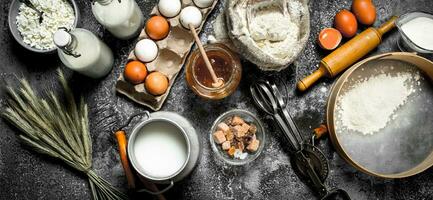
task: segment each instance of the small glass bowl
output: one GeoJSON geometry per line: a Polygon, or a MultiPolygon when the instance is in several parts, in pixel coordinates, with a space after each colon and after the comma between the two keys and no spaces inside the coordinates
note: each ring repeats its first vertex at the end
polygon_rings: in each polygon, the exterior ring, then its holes
{"type": "Polygon", "coordinates": [[[421,12],[411,12],[400,16],[396,23],[396,25],[400,34],[400,38],[397,40],[397,44],[400,50],[404,52],[415,52],[425,54],[433,54],[433,51],[419,46],[412,41],[404,32],[402,29],[403,24],[404,24],[418,17],[423,17],[432,18],[433,20],[433,15],[429,13],[421,12]]]}
{"type": "Polygon", "coordinates": [[[254,160],[260,155],[264,148],[265,140],[265,133],[264,128],[262,123],[255,115],[248,111],[240,109],[234,109],[224,113],[217,118],[213,124],[211,128],[209,136],[212,149],[218,158],[222,159],[225,162],[231,165],[244,165],[254,160]],[[216,130],[218,124],[222,122],[228,118],[234,116],[238,116],[242,118],[246,123],[250,124],[254,124],[257,128],[256,137],[260,142],[259,146],[256,152],[252,153],[248,152],[248,156],[244,159],[239,159],[230,157],[227,152],[223,150],[221,146],[215,142],[213,138],[213,134],[216,130]]]}

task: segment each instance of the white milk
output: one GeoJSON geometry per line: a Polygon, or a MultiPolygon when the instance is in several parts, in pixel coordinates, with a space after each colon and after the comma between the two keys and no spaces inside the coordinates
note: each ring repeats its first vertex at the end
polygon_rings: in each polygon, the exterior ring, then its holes
{"type": "Polygon", "coordinates": [[[66,54],[63,50],[59,49],[58,54],[61,60],[67,67],[84,75],[94,78],[100,78],[106,75],[111,71],[114,61],[112,52],[106,44],[104,43],[91,32],[85,29],[77,28],[69,32],[71,33],[73,42],[69,44],[75,53],[80,54],[80,56],[76,57],[66,54]]]}
{"type": "Polygon", "coordinates": [[[144,24],[144,18],[142,13],[135,0],[116,0],[96,0],[92,5],[92,11],[94,15],[98,22],[102,24],[108,31],[118,38],[123,39],[128,39],[138,35],[141,29],[144,24]]]}
{"type": "Polygon", "coordinates": [[[134,152],[136,160],[142,171],[147,175],[156,178],[164,178],[172,175],[182,168],[187,159],[187,155],[188,153],[186,140],[182,133],[178,128],[171,124],[164,122],[155,121],[144,126],[137,135],[134,145],[134,152]]]}
{"type": "Polygon", "coordinates": [[[421,47],[425,49],[432,50],[433,50],[433,19],[426,17],[418,17],[409,21],[402,25],[401,29],[412,42],[421,47]]]}

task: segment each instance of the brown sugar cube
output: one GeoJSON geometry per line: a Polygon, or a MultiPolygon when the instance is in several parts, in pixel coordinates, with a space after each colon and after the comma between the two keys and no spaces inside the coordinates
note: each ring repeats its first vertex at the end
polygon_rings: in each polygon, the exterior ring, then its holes
{"type": "Polygon", "coordinates": [[[237,125],[241,125],[245,123],[243,119],[237,116],[234,116],[231,122],[231,125],[236,126],[237,125]]]}
{"type": "Polygon", "coordinates": [[[249,128],[249,132],[252,134],[255,134],[257,131],[257,127],[253,124],[251,124],[249,128]]]}
{"type": "Polygon", "coordinates": [[[258,147],[259,147],[260,141],[256,139],[257,140],[253,140],[247,147],[247,150],[251,152],[253,152],[257,151],[258,147]]]}
{"type": "Polygon", "coordinates": [[[243,124],[242,125],[242,131],[245,133],[243,134],[247,134],[250,128],[251,127],[247,124],[245,123],[243,124]]]}
{"type": "Polygon", "coordinates": [[[230,147],[231,146],[229,141],[226,141],[222,143],[222,149],[224,150],[228,150],[230,147]]]}
{"type": "Polygon", "coordinates": [[[215,131],[217,132],[213,133],[213,137],[215,141],[217,144],[221,144],[226,141],[226,138],[223,132],[221,131],[215,131]]]}
{"type": "Polygon", "coordinates": [[[235,152],[235,147],[233,146],[231,146],[228,151],[227,154],[228,152],[229,156],[233,157],[235,152]]]}
{"type": "Polygon", "coordinates": [[[245,146],[243,142],[242,141],[238,141],[240,142],[237,142],[236,147],[237,145],[237,149],[241,150],[243,152],[245,148],[245,146]]]}
{"type": "Polygon", "coordinates": [[[224,133],[228,133],[226,132],[230,130],[230,129],[228,125],[226,123],[222,122],[223,123],[219,123],[217,126],[217,130],[223,131],[224,133]]]}
{"type": "Polygon", "coordinates": [[[231,141],[234,139],[234,135],[232,131],[230,129],[227,133],[226,131],[226,140],[231,141]]]}
{"type": "Polygon", "coordinates": [[[256,135],[254,134],[248,134],[248,136],[247,134],[245,138],[244,136],[244,143],[249,144],[254,140],[256,140],[256,135]]]}
{"type": "Polygon", "coordinates": [[[238,126],[233,127],[233,131],[235,135],[237,138],[241,138],[245,136],[245,131],[244,133],[242,126],[240,125],[236,125],[238,126]]]}

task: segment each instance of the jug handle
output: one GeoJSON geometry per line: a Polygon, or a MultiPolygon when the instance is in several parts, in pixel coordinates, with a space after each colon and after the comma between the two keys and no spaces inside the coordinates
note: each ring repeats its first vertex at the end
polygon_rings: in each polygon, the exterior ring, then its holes
{"type": "MultiPolygon", "coordinates": [[[[125,131],[121,130],[117,131],[116,131],[115,135],[118,142],[120,159],[125,173],[127,178],[128,185],[130,189],[135,189],[135,179],[131,169],[130,166],[127,156],[127,150],[126,152],[127,143],[125,131]]],[[[168,189],[166,189],[160,192],[150,192],[148,193],[155,194],[156,194],[159,200],[165,200],[165,197],[161,194],[166,191],[172,187],[173,181],[171,185],[168,189]]],[[[150,183],[142,182],[144,183],[146,187],[151,187],[154,191],[158,191],[157,187],[154,184],[150,183]]]]}
{"type": "Polygon", "coordinates": [[[173,180],[170,180],[170,182],[169,186],[168,186],[162,190],[155,192],[151,191],[147,189],[141,189],[136,192],[146,192],[153,195],[160,195],[165,192],[172,188],[174,185],[174,184],[173,180]]]}
{"type": "Polygon", "coordinates": [[[115,136],[117,140],[118,144],[118,148],[121,162],[126,176],[127,178],[128,185],[130,189],[134,189],[135,187],[135,179],[130,167],[128,159],[126,150],[127,144],[126,136],[125,131],[121,130],[115,132],[115,136]]]}
{"type": "MultiPolygon", "coordinates": [[[[130,189],[135,189],[135,179],[130,166],[127,155],[127,142],[126,135],[125,131],[123,131],[124,128],[129,125],[133,118],[138,117],[136,116],[144,115],[148,118],[150,118],[150,113],[147,111],[144,112],[135,114],[129,118],[125,124],[116,131],[115,132],[115,136],[117,140],[119,149],[119,153],[121,162],[126,176],[127,178],[128,185],[130,189]]],[[[143,182],[146,186],[151,188],[153,189],[151,190],[158,191],[157,187],[155,185],[151,183],[147,183],[143,182]]],[[[158,194],[158,196],[157,196],[159,200],[165,200],[165,198],[162,194],[158,194]]],[[[167,191],[168,190],[164,190],[163,192],[167,191]]]]}

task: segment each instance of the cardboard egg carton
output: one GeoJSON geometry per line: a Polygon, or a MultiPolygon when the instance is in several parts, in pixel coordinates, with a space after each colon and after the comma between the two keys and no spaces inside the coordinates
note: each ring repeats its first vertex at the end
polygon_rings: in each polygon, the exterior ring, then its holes
{"type": "MultiPolygon", "coordinates": [[[[145,63],[149,72],[158,71],[166,75],[169,80],[169,85],[166,93],[159,96],[155,96],[147,92],[143,83],[136,85],[131,84],[124,79],[123,73],[120,74],[116,84],[116,91],[138,103],[148,107],[155,111],[160,110],[168,95],[174,83],[179,72],[184,65],[194,43],[194,39],[189,29],[184,28],[180,22],[179,15],[172,18],[166,18],[170,25],[170,32],[167,37],[161,40],[155,41],[159,49],[158,57],[153,61],[149,63],[145,63]]],[[[199,8],[203,16],[203,20],[200,26],[196,30],[200,32],[208,16],[214,8],[218,0],[215,0],[211,6],[207,8],[199,8]]],[[[145,28],[144,27],[138,38],[137,42],[146,38],[150,39],[146,33],[145,28]]],[[[192,0],[181,0],[182,8],[193,5],[192,0]]],[[[133,49],[128,56],[128,62],[134,60],[138,60],[135,55],[133,49]]],[[[155,6],[151,12],[151,16],[157,15],[161,15],[158,10],[158,6],[155,6]]]]}

